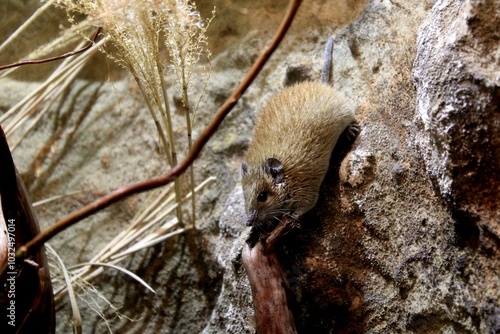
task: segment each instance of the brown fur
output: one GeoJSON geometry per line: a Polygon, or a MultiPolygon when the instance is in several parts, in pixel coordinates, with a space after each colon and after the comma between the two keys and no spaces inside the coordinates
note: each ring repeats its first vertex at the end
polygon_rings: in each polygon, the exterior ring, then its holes
{"type": "Polygon", "coordinates": [[[355,120],[353,108],[331,87],[323,83],[305,82],[285,89],[276,95],[259,114],[255,125],[253,139],[244,160],[248,168],[242,168],[242,181],[247,217],[247,225],[257,226],[267,222],[277,222],[283,214],[289,214],[297,218],[314,207],[317,201],[319,189],[328,169],[331,153],[341,133],[355,120]],[[279,183],[264,167],[268,158],[278,159],[283,164],[284,180],[279,183]],[[258,202],[257,196],[266,191],[267,200],[258,202]]]}

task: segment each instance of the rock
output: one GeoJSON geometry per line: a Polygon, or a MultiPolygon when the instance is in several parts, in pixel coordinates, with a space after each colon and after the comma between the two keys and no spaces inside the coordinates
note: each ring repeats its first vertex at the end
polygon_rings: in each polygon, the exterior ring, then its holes
{"type": "Polygon", "coordinates": [[[248,235],[248,229],[244,224],[244,211],[243,192],[240,184],[238,185],[231,195],[225,206],[224,213],[221,215],[219,224],[220,230],[220,236],[215,246],[214,254],[217,254],[217,261],[224,273],[224,277],[221,292],[218,297],[218,302],[213,310],[209,321],[203,332],[204,334],[215,333],[252,333],[255,326],[255,322],[252,315],[253,311],[252,299],[248,281],[241,262],[241,251],[244,243],[248,235]]]}
{"type": "Polygon", "coordinates": [[[483,225],[500,239],[500,153],[500,62],[500,3],[495,1],[437,1],[432,10],[423,22],[420,28],[417,53],[413,70],[418,100],[418,112],[424,125],[423,134],[420,139],[419,145],[424,154],[426,168],[434,179],[441,193],[459,217],[464,216],[483,225]]]}
{"type": "Polygon", "coordinates": [[[354,151],[349,153],[343,161],[341,165],[339,173],[340,177],[340,182],[348,185],[353,188],[360,186],[367,181],[366,179],[375,172],[376,163],[373,153],[368,152],[361,148],[359,148],[354,151]]]}
{"type": "Polygon", "coordinates": [[[288,66],[287,65],[285,78],[283,84],[284,87],[289,86],[306,81],[311,81],[315,80],[312,74],[312,69],[310,64],[295,63],[288,66]]]}

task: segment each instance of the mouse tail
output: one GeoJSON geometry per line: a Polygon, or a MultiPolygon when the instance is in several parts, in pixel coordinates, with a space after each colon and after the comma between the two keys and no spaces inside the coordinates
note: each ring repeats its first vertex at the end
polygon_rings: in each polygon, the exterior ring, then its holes
{"type": "Polygon", "coordinates": [[[323,67],[321,73],[321,82],[323,83],[332,85],[331,81],[332,61],[332,56],[333,46],[335,38],[333,36],[328,39],[325,49],[324,60],[323,67]]]}

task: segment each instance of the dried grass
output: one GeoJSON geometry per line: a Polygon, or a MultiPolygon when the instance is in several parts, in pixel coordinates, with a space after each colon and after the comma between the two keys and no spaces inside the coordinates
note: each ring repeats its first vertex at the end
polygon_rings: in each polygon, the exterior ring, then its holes
{"type": "MultiPolygon", "coordinates": [[[[53,49],[54,45],[69,44],[95,30],[95,25],[102,26],[105,36],[91,49],[79,56],[65,59],[58,67],[40,86],[0,117],[0,121],[10,142],[15,135],[17,141],[11,146],[14,150],[54,106],[97,50],[101,50],[130,72],[137,82],[158,132],[167,165],[171,167],[177,164],[177,141],[185,140],[189,149],[192,145],[192,128],[197,109],[207,86],[210,75],[210,52],[207,47],[206,31],[213,17],[207,20],[202,19],[193,1],[177,0],[58,0],[46,2],[20,29],[25,29],[54,4],[66,8],[72,26],[51,42],[27,55],[28,59],[44,57],[53,49]],[[186,129],[185,138],[175,138],[167,90],[170,86],[178,88],[186,114],[186,129]],[[195,95],[191,88],[195,80],[202,80],[203,90],[195,95]],[[164,80],[166,71],[174,74],[175,82],[168,83],[164,80]],[[203,73],[196,69],[201,58],[206,59],[203,73]],[[112,53],[105,43],[112,43],[117,51],[112,53]],[[160,48],[168,50],[168,57],[162,58],[160,48]],[[84,14],[85,19],[78,22],[75,14],[84,14]]],[[[134,274],[115,264],[136,252],[164,241],[195,227],[196,213],[196,194],[216,179],[211,176],[196,187],[194,170],[191,166],[188,177],[178,179],[173,186],[152,192],[146,204],[136,215],[128,227],[106,245],[87,263],[81,263],[67,268],[62,260],[52,248],[48,246],[50,263],[59,269],[53,270],[54,294],[56,303],[62,303],[68,294],[73,314],[74,333],[82,333],[82,323],[77,301],[83,301],[103,319],[111,333],[110,323],[105,316],[106,310],[110,310],[118,317],[123,318],[116,308],[90,283],[106,268],[114,268],[130,276],[150,291],[154,291],[148,284],[134,274]],[[190,226],[184,224],[183,203],[190,201],[190,226]]],[[[0,50],[10,44],[16,42],[18,31],[0,46],[0,50]]],[[[7,77],[15,68],[0,74],[7,77]]],[[[57,200],[61,196],[56,196],[50,200],[57,200]]]]}

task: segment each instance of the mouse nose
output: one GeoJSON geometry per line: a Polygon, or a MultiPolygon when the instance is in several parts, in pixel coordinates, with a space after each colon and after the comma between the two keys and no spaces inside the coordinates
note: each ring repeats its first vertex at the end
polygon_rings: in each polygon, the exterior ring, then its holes
{"type": "Polygon", "coordinates": [[[247,213],[246,226],[254,226],[258,219],[258,214],[257,210],[252,210],[251,212],[247,213]]]}

